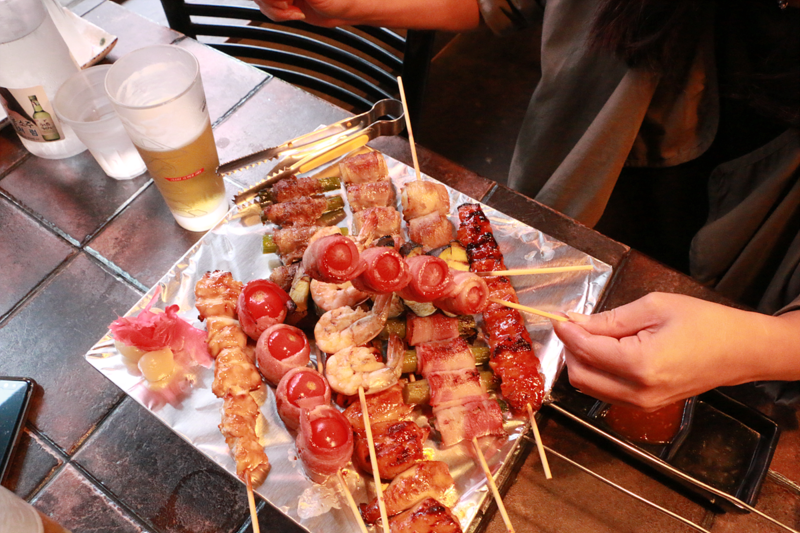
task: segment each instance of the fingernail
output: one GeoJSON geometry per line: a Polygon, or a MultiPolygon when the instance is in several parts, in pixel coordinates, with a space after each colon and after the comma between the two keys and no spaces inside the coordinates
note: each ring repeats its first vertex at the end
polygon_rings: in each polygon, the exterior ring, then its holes
{"type": "Polygon", "coordinates": [[[577,323],[586,323],[589,319],[588,315],[583,314],[574,312],[566,312],[567,316],[572,322],[577,323]]]}
{"type": "Polygon", "coordinates": [[[293,20],[303,20],[306,18],[303,12],[299,11],[295,11],[297,12],[292,12],[290,15],[290,19],[293,20]]]}

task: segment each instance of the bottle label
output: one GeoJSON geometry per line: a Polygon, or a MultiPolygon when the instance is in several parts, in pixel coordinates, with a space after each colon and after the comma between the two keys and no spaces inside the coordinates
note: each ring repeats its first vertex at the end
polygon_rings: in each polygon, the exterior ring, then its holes
{"type": "Polygon", "coordinates": [[[24,139],[35,142],[48,142],[61,140],[65,138],[63,131],[50,102],[42,86],[36,86],[22,89],[12,89],[0,87],[0,102],[5,110],[17,134],[24,139]]]}

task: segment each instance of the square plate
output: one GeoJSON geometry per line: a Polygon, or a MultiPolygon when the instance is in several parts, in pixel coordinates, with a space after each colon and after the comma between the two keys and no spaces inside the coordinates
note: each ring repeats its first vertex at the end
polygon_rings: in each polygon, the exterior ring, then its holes
{"type": "Polygon", "coordinates": [[[696,397],[688,424],[681,430],[680,437],[667,445],[653,446],[640,445],[615,434],[597,415],[605,404],[578,391],[569,384],[566,370],[557,379],[551,394],[553,401],[551,407],[618,446],[624,453],[646,464],[709,502],[727,510],[747,511],[743,504],[754,506],[774,453],[781,432],[778,424],[758,411],[735,400],[716,390],[706,392],[696,397]]]}

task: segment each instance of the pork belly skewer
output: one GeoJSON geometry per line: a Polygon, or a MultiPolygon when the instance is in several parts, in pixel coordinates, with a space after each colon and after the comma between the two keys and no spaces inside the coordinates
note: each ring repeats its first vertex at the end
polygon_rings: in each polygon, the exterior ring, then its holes
{"type": "MultiPolygon", "coordinates": [[[[501,391],[515,413],[520,414],[527,411],[536,438],[539,434],[533,412],[540,408],[544,395],[544,381],[539,371],[539,361],[534,352],[531,340],[519,311],[507,305],[519,305],[516,293],[506,276],[488,278],[487,283],[490,290],[490,304],[482,314],[488,330],[491,353],[490,366],[501,379],[501,391]]],[[[459,241],[466,247],[471,270],[478,272],[506,270],[502,253],[494,237],[489,221],[478,204],[462,204],[458,209],[460,222],[458,232],[459,241]]],[[[546,476],[550,477],[549,465],[540,438],[537,438],[537,446],[546,476]]]]}
{"type": "Polygon", "coordinates": [[[242,284],[234,280],[229,272],[215,271],[205,273],[195,287],[196,306],[200,313],[200,319],[206,321],[210,354],[215,358],[215,375],[211,390],[217,397],[223,398],[222,421],[219,427],[233,455],[237,468],[237,474],[246,484],[253,528],[257,530],[259,526],[252,494],[254,487],[262,484],[270,469],[270,463],[255,431],[256,422],[260,412],[252,393],[261,391],[263,383],[250,354],[246,353],[247,337],[236,322],[236,304],[242,289],[242,284]]]}

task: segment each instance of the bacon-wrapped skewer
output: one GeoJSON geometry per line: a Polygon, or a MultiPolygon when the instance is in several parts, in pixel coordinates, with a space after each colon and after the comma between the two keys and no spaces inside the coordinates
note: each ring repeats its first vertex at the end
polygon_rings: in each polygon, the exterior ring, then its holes
{"type": "Polygon", "coordinates": [[[290,175],[280,180],[271,187],[259,195],[260,198],[275,203],[282,203],[299,198],[320,195],[326,192],[335,190],[340,188],[341,183],[339,177],[306,177],[298,178],[294,175],[290,175]]]}
{"type": "Polygon", "coordinates": [[[212,386],[213,393],[224,400],[220,429],[233,455],[237,469],[237,476],[256,487],[263,482],[270,468],[269,461],[255,431],[256,422],[260,412],[252,393],[259,391],[264,385],[247,347],[247,337],[236,322],[236,304],[243,285],[234,280],[229,272],[216,271],[205,273],[195,287],[196,306],[200,313],[200,319],[205,320],[208,333],[209,352],[215,359],[215,376],[212,386]]]}
{"type": "MultiPolygon", "coordinates": [[[[492,353],[489,365],[501,380],[501,392],[515,414],[526,414],[528,403],[536,411],[540,408],[544,395],[544,382],[539,370],[539,361],[534,352],[532,342],[524,324],[524,320],[519,311],[491,302],[483,313],[492,353]]],[[[458,207],[460,222],[457,239],[466,247],[471,270],[475,272],[506,270],[502,254],[493,235],[490,223],[478,204],[464,204],[458,207]]],[[[486,279],[490,297],[518,303],[516,293],[507,277],[501,276],[486,279]]]]}
{"type": "Polygon", "coordinates": [[[445,245],[453,239],[454,231],[452,223],[447,219],[450,209],[450,202],[446,187],[438,183],[417,180],[406,184],[401,193],[401,201],[403,208],[403,215],[408,225],[410,239],[422,245],[425,252],[445,245]]]}
{"type": "Polygon", "coordinates": [[[302,410],[309,410],[319,405],[329,405],[331,400],[331,389],[326,379],[315,369],[308,367],[295,367],[288,371],[281,379],[276,390],[276,405],[278,413],[288,429],[296,430],[300,423],[300,415],[302,410]]]}
{"type": "Polygon", "coordinates": [[[339,234],[325,236],[315,240],[309,244],[303,256],[303,266],[306,273],[316,280],[328,283],[341,283],[352,280],[362,272],[366,265],[361,259],[359,251],[352,239],[339,234]]]}
{"type": "Polygon", "coordinates": [[[388,167],[381,153],[373,151],[365,153],[353,156],[343,159],[339,164],[339,168],[342,181],[347,185],[369,182],[389,181],[388,167]]]}
{"type": "Polygon", "coordinates": [[[262,220],[284,227],[291,226],[326,225],[325,214],[339,211],[343,206],[343,199],[339,196],[332,196],[327,198],[303,197],[281,203],[268,205],[263,209],[262,220]]]}
{"type": "Polygon", "coordinates": [[[396,202],[395,192],[394,187],[391,181],[382,181],[378,182],[369,182],[347,185],[347,199],[352,211],[355,213],[371,207],[393,207],[396,202]]]}

